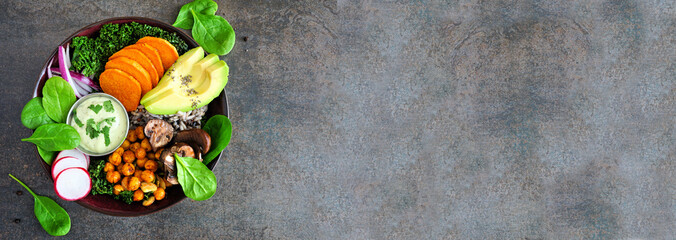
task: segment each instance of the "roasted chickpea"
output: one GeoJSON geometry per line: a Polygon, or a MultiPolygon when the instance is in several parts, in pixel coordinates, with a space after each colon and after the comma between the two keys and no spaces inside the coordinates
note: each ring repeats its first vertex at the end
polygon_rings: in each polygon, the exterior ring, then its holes
{"type": "Polygon", "coordinates": [[[135,201],[139,201],[143,200],[144,194],[140,189],[138,189],[134,192],[132,200],[135,201]]]}
{"type": "Polygon", "coordinates": [[[150,197],[146,200],[145,199],[142,203],[143,206],[148,206],[152,204],[153,202],[154,204],[155,198],[156,197],[152,196],[150,197]]]}
{"type": "Polygon", "coordinates": [[[113,166],[110,162],[106,162],[108,163],[105,163],[104,170],[104,172],[108,172],[114,170],[115,170],[115,166],[113,166]]]}
{"type": "Polygon", "coordinates": [[[108,156],[108,162],[115,166],[116,166],[120,165],[121,161],[121,155],[115,152],[108,156]]]}
{"type": "Polygon", "coordinates": [[[122,175],[129,176],[134,174],[135,168],[133,164],[129,163],[125,163],[122,167],[122,168],[120,172],[122,175]]]}
{"type": "Polygon", "coordinates": [[[130,178],[128,177],[124,177],[120,182],[120,183],[124,190],[129,190],[128,187],[128,183],[130,178]]]}
{"type": "Polygon", "coordinates": [[[125,139],[122,144],[121,147],[122,148],[125,150],[127,150],[130,146],[131,144],[129,140],[125,139]]]}
{"type": "Polygon", "coordinates": [[[160,159],[161,154],[163,150],[164,149],[160,148],[155,152],[155,159],[160,159]]]}
{"type": "Polygon", "coordinates": [[[111,183],[118,183],[116,182],[120,181],[121,176],[119,172],[115,171],[108,171],[106,175],[106,180],[111,183]]]}
{"type": "Polygon", "coordinates": [[[137,169],[134,173],[134,174],[133,176],[138,178],[141,179],[142,171],[141,171],[137,169]]]}
{"type": "Polygon", "coordinates": [[[118,184],[113,187],[113,192],[115,195],[119,195],[120,192],[124,191],[124,189],[122,185],[118,184]]]}
{"type": "Polygon", "coordinates": [[[140,188],[144,193],[153,192],[157,190],[158,189],[156,185],[153,183],[142,182],[141,184],[140,182],[140,188]]]}
{"type": "Polygon", "coordinates": [[[154,196],[156,200],[160,200],[164,199],[166,192],[165,194],[165,189],[161,188],[159,188],[154,192],[154,196]]]}
{"type": "Polygon", "coordinates": [[[129,149],[130,150],[134,152],[136,152],[140,147],[141,149],[141,144],[137,142],[133,143],[132,143],[129,149]]]}
{"type": "Polygon", "coordinates": [[[153,160],[147,160],[144,165],[144,168],[152,172],[155,172],[157,170],[158,166],[157,162],[153,160]]]}
{"type": "Polygon", "coordinates": [[[130,163],[134,161],[135,159],[135,154],[132,150],[128,150],[123,153],[122,157],[125,163],[130,163]]]}
{"type": "Polygon", "coordinates": [[[152,148],[149,143],[149,141],[146,137],[146,139],[143,139],[141,143],[141,147],[147,151],[148,152],[149,152],[153,149],[152,148]]]}
{"type": "Polygon", "coordinates": [[[139,169],[146,167],[144,166],[146,162],[149,159],[145,158],[141,158],[136,160],[136,164],[139,169]]]}
{"type": "Polygon", "coordinates": [[[129,190],[133,191],[139,188],[141,184],[140,179],[136,177],[132,177],[129,179],[128,186],[129,190]]]}
{"type": "Polygon", "coordinates": [[[146,156],[146,150],[142,148],[138,148],[135,152],[135,157],[138,159],[145,158],[146,156]]]}
{"type": "Polygon", "coordinates": [[[151,160],[156,160],[155,157],[155,153],[153,152],[147,152],[146,157],[151,160]]]}
{"type": "Polygon", "coordinates": [[[155,178],[155,176],[153,172],[148,170],[143,170],[141,174],[141,179],[145,182],[151,183],[154,182],[155,178]]]}
{"type": "Polygon", "coordinates": [[[137,141],[137,136],[134,131],[133,128],[131,131],[130,129],[127,136],[127,140],[128,140],[133,143],[137,141]]]}
{"type": "Polygon", "coordinates": [[[137,135],[137,139],[139,140],[143,140],[145,137],[144,132],[144,128],[140,126],[135,129],[135,134],[137,135]]]}
{"type": "Polygon", "coordinates": [[[124,149],[121,147],[118,148],[113,152],[118,154],[121,155],[122,155],[125,149],[124,149]]]}

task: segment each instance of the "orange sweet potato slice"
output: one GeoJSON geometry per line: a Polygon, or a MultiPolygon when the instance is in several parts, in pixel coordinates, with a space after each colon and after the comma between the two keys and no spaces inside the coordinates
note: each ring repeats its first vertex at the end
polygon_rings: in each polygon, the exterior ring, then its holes
{"type": "Polygon", "coordinates": [[[131,49],[125,48],[113,54],[109,59],[110,60],[119,57],[126,57],[132,59],[138,63],[149,73],[153,88],[159,80],[159,77],[153,65],[149,59],[140,51],[136,49],[131,49]]]}
{"type": "MultiPolygon", "coordinates": [[[[140,51],[150,60],[154,67],[156,71],[159,78],[161,78],[164,74],[165,68],[163,67],[161,59],[159,54],[157,50],[149,45],[145,44],[136,44],[125,47],[126,48],[131,49],[135,49],[140,51]]],[[[153,86],[153,87],[157,85],[156,81],[153,86]]]]}
{"type": "Polygon", "coordinates": [[[129,58],[125,57],[118,57],[108,61],[105,66],[105,69],[118,69],[130,75],[137,81],[138,81],[142,89],[143,95],[152,89],[152,82],[149,74],[140,64],[133,60],[129,58]]]}
{"type": "Polygon", "coordinates": [[[133,111],[138,107],[142,94],[142,90],[140,84],[130,75],[118,69],[107,69],[100,75],[99,80],[100,85],[103,91],[104,92],[113,96],[121,102],[127,111],[133,111]]]}
{"type": "Polygon", "coordinates": [[[164,69],[168,69],[176,60],[179,57],[176,48],[167,41],[161,38],[151,37],[143,37],[137,41],[137,44],[144,43],[149,45],[156,49],[160,55],[164,69]]]}

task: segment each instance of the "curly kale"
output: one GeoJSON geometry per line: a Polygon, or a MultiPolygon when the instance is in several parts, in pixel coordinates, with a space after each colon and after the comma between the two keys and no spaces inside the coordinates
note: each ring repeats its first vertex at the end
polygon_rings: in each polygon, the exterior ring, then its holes
{"type": "Polygon", "coordinates": [[[136,43],[140,38],[148,36],[162,38],[173,44],[180,56],[188,50],[188,45],[175,33],[170,33],[160,28],[134,22],[122,24],[106,24],[102,26],[97,37],[93,38],[82,36],[73,38],[71,45],[73,49],[72,60],[72,70],[79,72],[87,76],[94,76],[96,80],[103,71],[108,58],[116,52],[129,45],[136,43]]]}
{"type": "Polygon", "coordinates": [[[113,195],[113,184],[106,180],[106,173],[104,169],[106,161],[104,160],[97,160],[99,161],[94,161],[89,170],[90,175],[93,184],[91,192],[94,195],[100,194],[113,195]]]}

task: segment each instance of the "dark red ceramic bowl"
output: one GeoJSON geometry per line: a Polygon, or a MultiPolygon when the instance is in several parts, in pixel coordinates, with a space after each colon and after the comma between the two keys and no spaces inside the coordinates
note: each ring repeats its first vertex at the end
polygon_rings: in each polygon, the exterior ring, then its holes
{"type": "MultiPolygon", "coordinates": [[[[167,189],[165,199],[158,201],[147,207],[142,206],[140,202],[136,202],[132,204],[127,204],[112,197],[107,195],[95,195],[89,194],[87,197],[76,202],[85,207],[105,214],[117,216],[138,216],[153,213],[169,207],[181,201],[186,198],[180,186],[174,186],[167,189]]],[[[110,23],[123,23],[136,22],[158,27],[170,32],[174,32],[186,42],[190,48],[199,46],[191,37],[182,31],[166,23],[152,19],[140,17],[120,17],[107,19],[91,24],[79,30],[64,40],[60,45],[64,45],[71,42],[74,37],[81,36],[95,36],[98,32],[102,25],[110,23]]],[[[221,94],[208,105],[208,110],[206,114],[207,119],[211,116],[219,114],[229,116],[229,112],[225,90],[221,94]]],[[[51,66],[47,66],[56,55],[58,45],[47,59],[39,76],[33,95],[33,97],[42,96],[42,89],[47,79],[46,69],[51,66]]],[[[36,147],[36,158],[43,166],[48,176],[51,176],[51,167],[43,161],[37,152],[36,147]]],[[[217,158],[206,166],[212,170],[221,157],[220,154],[217,158]]],[[[95,159],[103,159],[103,157],[92,157],[95,159]]],[[[55,60],[53,64],[54,67],[58,66],[55,60]]]]}

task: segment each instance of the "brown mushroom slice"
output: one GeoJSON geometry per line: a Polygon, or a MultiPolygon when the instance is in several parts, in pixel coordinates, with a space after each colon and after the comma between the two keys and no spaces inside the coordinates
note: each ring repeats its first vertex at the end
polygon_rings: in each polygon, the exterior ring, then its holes
{"type": "Polygon", "coordinates": [[[163,120],[157,119],[149,120],[144,129],[144,134],[149,138],[149,142],[154,152],[159,148],[164,146],[170,142],[173,136],[173,128],[170,124],[163,120]]]}
{"type": "Polygon", "coordinates": [[[211,139],[209,134],[205,131],[201,129],[192,129],[190,130],[179,131],[174,138],[174,142],[180,142],[189,144],[194,150],[196,155],[201,162],[202,160],[202,155],[207,153],[211,146],[211,139]]]}
{"type": "Polygon", "coordinates": [[[183,143],[175,143],[171,148],[163,150],[160,159],[164,167],[166,174],[166,181],[174,185],[179,184],[177,178],[176,164],[174,154],[176,154],[182,157],[188,157],[195,158],[195,153],[193,149],[190,145],[183,143]]]}

